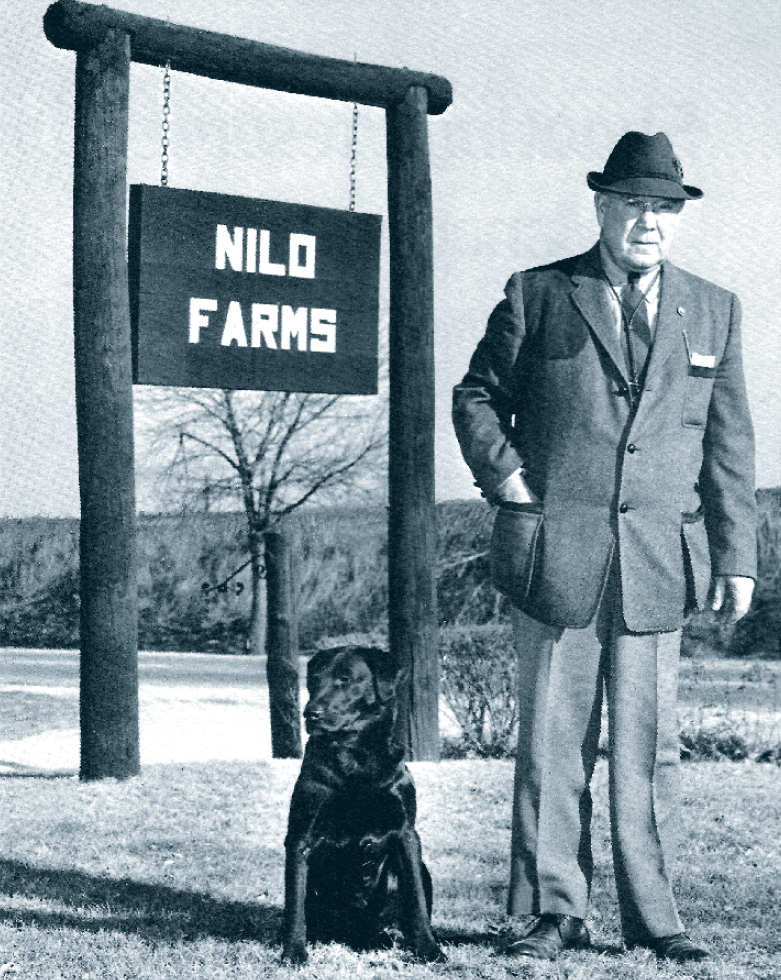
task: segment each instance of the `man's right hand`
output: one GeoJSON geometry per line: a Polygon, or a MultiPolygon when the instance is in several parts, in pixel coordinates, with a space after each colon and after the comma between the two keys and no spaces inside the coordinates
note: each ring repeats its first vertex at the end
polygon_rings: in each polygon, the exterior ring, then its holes
{"type": "Polygon", "coordinates": [[[519,469],[508,477],[499,487],[496,492],[496,499],[499,504],[506,503],[519,503],[526,504],[539,502],[537,497],[529,488],[519,469]]]}

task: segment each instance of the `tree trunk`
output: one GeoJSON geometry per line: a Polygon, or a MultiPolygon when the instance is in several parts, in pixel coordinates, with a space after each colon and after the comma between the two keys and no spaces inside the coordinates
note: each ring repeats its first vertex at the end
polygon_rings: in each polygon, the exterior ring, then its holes
{"type": "Polygon", "coordinates": [[[267,668],[271,720],[272,758],[302,758],[298,634],[294,569],[296,546],[296,536],[291,526],[284,524],[266,533],[266,574],[268,595],[267,668]]]}
{"type": "Polygon", "coordinates": [[[265,652],[267,611],[266,591],[263,572],[264,550],[262,542],[253,539],[251,534],[250,539],[251,598],[250,617],[247,640],[247,654],[254,656],[260,656],[265,652]]]}

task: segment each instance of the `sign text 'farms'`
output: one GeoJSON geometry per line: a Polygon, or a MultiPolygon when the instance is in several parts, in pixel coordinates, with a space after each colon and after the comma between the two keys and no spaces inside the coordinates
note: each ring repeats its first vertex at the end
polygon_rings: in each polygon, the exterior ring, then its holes
{"type": "Polygon", "coordinates": [[[130,188],[129,267],[134,350],[134,381],[141,384],[363,394],[376,394],[380,232],[381,216],[302,205],[135,184],[130,188]]]}

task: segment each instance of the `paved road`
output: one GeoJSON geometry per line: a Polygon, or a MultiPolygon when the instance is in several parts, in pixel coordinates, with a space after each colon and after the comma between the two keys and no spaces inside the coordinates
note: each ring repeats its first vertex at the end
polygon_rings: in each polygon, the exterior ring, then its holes
{"type": "MultiPolygon", "coordinates": [[[[250,688],[266,686],[266,658],[182,653],[139,653],[139,680],[141,685],[190,686],[207,686],[250,688]]],[[[79,651],[35,650],[0,648],[0,685],[17,684],[55,687],[78,686],[79,674],[79,651]]]]}
{"type": "MultiPolygon", "coordinates": [[[[271,759],[268,692],[265,674],[265,658],[191,654],[140,653],[139,658],[139,698],[141,763],[182,763],[215,760],[261,761],[271,759]]],[[[0,648],[0,691],[29,690],[31,695],[78,699],[79,667],[77,651],[27,650],[0,648]]],[[[79,764],[79,730],[54,730],[15,740],[0,741],[0,774],[23,772],[77,773],[79,764]]],[[[307,695],[301,691],[302,706],[307,695]]]]}

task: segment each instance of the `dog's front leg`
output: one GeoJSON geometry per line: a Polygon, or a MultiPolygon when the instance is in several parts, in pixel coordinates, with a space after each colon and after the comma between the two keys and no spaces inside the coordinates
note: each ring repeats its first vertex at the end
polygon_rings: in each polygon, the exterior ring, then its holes
{"type": "Polygon", "coordinates": [[[283,928],[283,945],[282,960],[299,966],[307,961],[305,905],[308,868],[306,848],[306,841],[303,837],[294,840],[286,839],[285,888],[285,898],[283,928]]]}
{"type": "Polygon", "coordinates": [[[307,935],[305,907],[307,886],[309,850],[313,839],[314,829],[323,803],[331,794],[332,790],[309,776],[307,770],[312,771],[305,754],[301,772],[294,788],[289,812],[288,829],[285,841],[286,860],[285,865],[285,903],[282,939],[283,948],[282,959],[294,964],[304,964],[307,959],[306,943],[307,935]]]}
{"type": "Polygon", "coordinates": [[[444,961],[446,958],[433,933],[430,922],[423,883],[422,872],[422,849],[418,835],[413,826],[406,826],[400,831],[399,840],[402,864],[403,881],[402,885],[408,914],[408,927],[405,934],[409,946],[416,958],[427,962],[444,961]]]}

